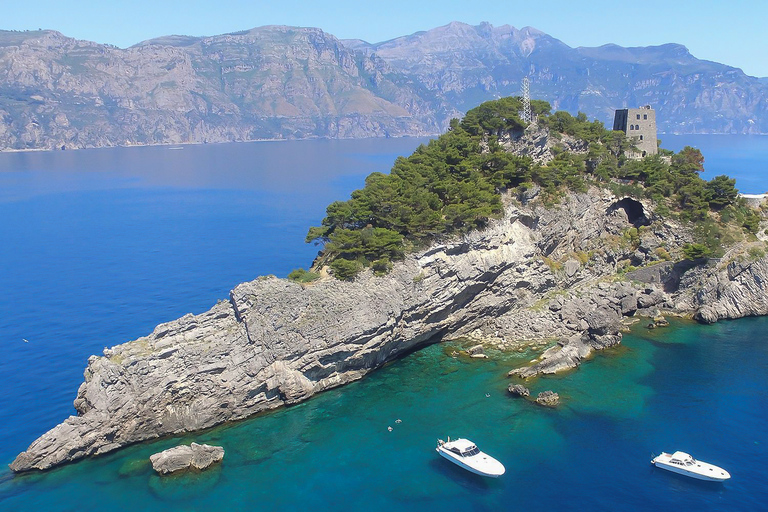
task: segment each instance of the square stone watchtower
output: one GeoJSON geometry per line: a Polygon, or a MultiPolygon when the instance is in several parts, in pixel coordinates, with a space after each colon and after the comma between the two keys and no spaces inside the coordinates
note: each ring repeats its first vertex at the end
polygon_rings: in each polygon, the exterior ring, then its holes
{"type": "Polygon", "coordinates": [[[629,138],[633,139],[639,151],[628,156],[639,158],[644,156],[657,154],[657,132],[655,118],[655,111],[648,105],[638,108],[620,109],[615,111],[614,125],[612,130],[619,130],[624,131],[629,138]]]}

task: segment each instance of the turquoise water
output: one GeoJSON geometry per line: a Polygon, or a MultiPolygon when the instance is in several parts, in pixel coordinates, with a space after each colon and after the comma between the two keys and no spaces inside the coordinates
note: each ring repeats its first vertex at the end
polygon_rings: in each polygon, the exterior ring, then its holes
{"type": "MultiPolygon", "coordinates": [[[[766,457],[768,350],[764,339],[768,320],[760,317],[706,326],[687,324],[626,337],[622,346],[588,362],[578,371],[529,383],[534,393],[551,388],[565,399],[561,408],[552,411],[506,395],[507,371],[532,358],[532,353],[493,353],[490,361],[448,358],[451,345],[433,346],[403,358],[349,386],[318,395],[306,403],[187,437],[143,444],[44,473],[16,476],[0,470],[0,510],[332,510],[526,509],[663,510],[760,510],[768,500],[762,465],[766,457]],[[161,479],[149,470],[149,454],[191,440],[219,444],[227,450],[223,465],[206,473],[161,479]],[[467,436],[504,463],[508,472],[496,481],[468,474],[437,456],[434,448],[437,437],[467,436]],[[681,449],[728,469],[734,477],[724,484],[705,484],[657,470],[648,464],[652,452],[681,449]]],[[[177,152],[158,147],[46,153],[0,154],[0,395],[0,462],[7,463],[38,436],[73,412],[72,403],[89,354],[148,333],[158,323],[207,309],[238,283],[262,274],[286,275],[291,269],[308,265],[318,248],[302,243],[307,226],[319,223],[327,203],[347,196],[372,171],[386,171],[396,156],[409,154],[421,140],[323,141],[195,146],[177,152]]],[[[750,192],[768,190],[763,164],[768,161],[768,138],[734,137],[730,143],[702,136],[669,142],[701,146],[713,175],[730,171],[716,166],[738,147],[737,183],[756,183],[750,192]]]]}
{"type": "Polygon", "coordinates": [[[768,321],[762,317],[708,327],[677,323],[671,328],[626,336],[622,347],[604,353],[565,376],[540,378],[529,384],[533,393],[549,389],[559,392],[564,404],[552,410],[508,396],[506,372],[529,359],[531,354],[490,353],[490,361],[449,357],[454,345],[431,346],[342,389],[329,391],[301,404],[199,434],[138,445],[110,455],[73,464],[42,475],[31,474],[1,482],[3,510],[242,510],[254,508],[261,510],[500,510],[513,506],[529,510],[571,509],[586,510],[648,510],[652,502],[657,510],[759,510],[768,499],[763,463],[768,455],[768,396],[763,385],[768,374],[768,349],[762,336],[768,321]],[[163,478],[153,474],[147,460],[152,453],[191,440],[216,444],[227,450],[223,464],[205,473],[163,478]],[[496,481],[470,474],[442,459],[433,451],[437,437],[466,435],[505,464],[507,473],[496,481]],[[724,484],[699,482],[651,467],[651,453],[680,449],[727,468],[734,477],[724,484]]]}

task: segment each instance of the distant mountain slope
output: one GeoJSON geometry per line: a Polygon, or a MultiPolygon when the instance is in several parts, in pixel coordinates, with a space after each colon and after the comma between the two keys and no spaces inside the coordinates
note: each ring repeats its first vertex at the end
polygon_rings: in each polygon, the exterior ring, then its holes
{"type": "Polygon", "coordinates": [[[656,108],[660,131],[687,133],[768,133],[768,89],[766,81],[745,75],[740,69],[694,58],[684,46],[673,44],[635,48],[625,48],[611,44],[595,48],[573,48],[538,30],[528,27],[519,30],[507,25],[496,27],[486,23],[475,26],[455,22],[445,26],[376,44],[370,44],[356,40],[343,42],[352,48],[379,56],[394,68],[411,74],[455,108],[465,109],[490,98],[519,94],[521,78],[526,74],[531,78],[531,96],[550,101],[554,107],[575,112],[580,110],[609,124],[616,108],[649,104],[656,108]]]}
{"type": "Polygon", "coordinates": [[[429,93],[391,69],[381,58],[355,53],[321,30],[284,27],[265,27],[245,32],[205,38],[171,36],[145,42],[125,50],[66,37],[53,31],[18,33],[0,31],[0,146],[14,149],[103,146],[121,144],[240,141],[268,138],[365,137],[433,134],[442,130],[434,118],[441,105],[429,103],[429,93]]]}
{"type": "Polygon", "coordinates": [[[729,66],[697,59],[679,44],[629,49],[610,44],[596,48],[572,48],[537,29],[453,23],[446,26],[375,44],[357,40],[341,41],[319,29],[272,26],[212,37],[165,36],[125,49],[68,38],[55,31],[16,32],[0,31],[0,149],[25,149],[167,143],[239,141],[261,139],[324,137],[339,138],[437,134],[446,129],[450,119],[488,99],[519,94],[522,76],[530,76],[532,96],[550,101],[555,108],[583,112],[610,123],[614,108],[651,104],[656,110],[661,131],[688,133],[768,133],[768,83],[729,66]]]}

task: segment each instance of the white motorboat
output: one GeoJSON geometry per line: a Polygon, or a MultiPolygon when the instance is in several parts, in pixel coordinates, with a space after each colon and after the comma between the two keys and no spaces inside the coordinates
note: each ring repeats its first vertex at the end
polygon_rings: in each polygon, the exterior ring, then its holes
{"type": "Polygon", "coordinates": [[[698,479],[712,481],[723,481],[730,478],[730,474],[725,470],[717,466],[697,460],[685,452],[677,451],[672,454],[663,452],[652,459],[651,463],[660,468],[698,479]]]}
{"type": "Polygon", "coordinates": [[[447,443],[439,439],[436,450],[440,455],[454,463],[471,472],[480,475],[495,478],[504,474],[505,470],[504,466],[497,460],[485,453],[479,450],[473,442],[462,438],[451,441],[449,437],[447,443]]]}

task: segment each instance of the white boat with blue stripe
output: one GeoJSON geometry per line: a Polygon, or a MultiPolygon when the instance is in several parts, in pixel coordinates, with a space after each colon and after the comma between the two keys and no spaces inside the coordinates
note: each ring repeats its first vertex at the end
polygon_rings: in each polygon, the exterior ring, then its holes
{"type": "Polygon", "coordinates": [[[505,468],[500,462],[489,455],[479,450],[474,443],[466,439],[461,438],[451,441],[449,436],[447,443],[439,439],[436,450],[440,455],[463,468],[473,473],[484,476],[495,478],[505,473],[505,468]]]}

